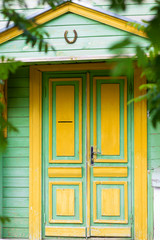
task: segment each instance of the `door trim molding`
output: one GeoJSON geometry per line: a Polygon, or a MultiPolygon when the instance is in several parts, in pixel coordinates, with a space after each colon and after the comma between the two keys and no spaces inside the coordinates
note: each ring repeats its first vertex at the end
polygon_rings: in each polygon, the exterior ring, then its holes
{"type": "MultiPolygon", "coordinates": [[[[113,64],[99,63],[82,63],[80,64],[73,64],[53,65],[42,65],[30,66],[30,106],[29,104],[30,112],[30,128],[29,132],[30,146],[30,159],[29,182],[29,239],[35,240],[42,238],[42,221],[41,223],[42,215],[41,210],[42,188],[42,184],[41,180],[42,176],[42,166],[41,168],[42,160],[41,152],[42,146],[42,72],[53,71],[51,72],[60,71],[76,71],[81,70],[85,71],[92,70],[103,70],[112,69],[113,64]]],[[[146,101],[141,101],[143,102],[134,103],[134,167],[134,185],[135,183],[134,192],[134,196],[135,206],[134,210],[135,214],[135,240],[144,239],[142,240],[147,240],[147,105],[146,101]]],[[[145,78],[140,78],[141,70],[137,67],[135,67],[134,78],[134,97],[136,97],[140,94],[139,89],[140,85],[146,82],[145,78]]]]}
{"type": "MultiPolygon", "coordinates": [[[[146,240],[147,238],[147,102],[148,101],[144,100],[139,102],[134,103],[134,187],[134,202],[135,222],[135,240],[143,239],[146,240]]],[[[141,85],[146,83],[146,79],[141,77],[141,69],[136,66],[135,65],[134,80],[134,98],[138,97],[141,93],[143,96],[146,92],[146,90],[140,91],[139,89],[140,85],[141,85]]]]}

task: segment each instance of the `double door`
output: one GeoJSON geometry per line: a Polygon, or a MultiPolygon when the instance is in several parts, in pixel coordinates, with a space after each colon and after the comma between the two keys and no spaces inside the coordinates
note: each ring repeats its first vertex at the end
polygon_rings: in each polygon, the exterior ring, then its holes
{"type": "Polygon", "coordinates": [[[79,237],[83,238],[90,237],[131,237],[132,233],[132,210],[133,206],[132,201],[132,174],[133,170],[132,163],[132,110],[130,107],[127,114],[127,103],[129,96],[127,89],[127,77],[123,76],[117,77],[111,77],[105,72],[93,72],[87,73],[45,73],[43,81],[43,193],[43,202],[42,213],[44,219],[43,224],[43,237],[79,237]]]}

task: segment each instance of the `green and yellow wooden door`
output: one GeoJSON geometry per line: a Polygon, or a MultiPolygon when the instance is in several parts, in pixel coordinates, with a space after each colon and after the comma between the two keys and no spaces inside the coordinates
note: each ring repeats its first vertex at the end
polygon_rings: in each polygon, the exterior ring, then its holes
{"type": "Polygon", "coordinates": [[[128,149],[127,144],[130,136],[127,132],[127,77],[118,77],[116,78],[104,76],[92,76],[91,83],[91,146],[93,146],[91,154],[92,161],[91,170],[91,199],[90,203],[91,207],[91,228],[90,232],[91,236],[130,237],[131,235],[131,185],[129,171],[131,167],[131,158],[128,164],[128,149]]]}
{"type": "Polygon", "coordinates": [[[131,160],[127,158],[129,157],[127,143],[130,136],[127,132],[127,80],[125,77],[113,78],[105,76],[85,73],[70,73],[58,74],[46,73],[44,76],[43,87],[44,91],[43,98],[43,209],[42,207],[44,225],[43,232],[43,236],[58,237],[84,237],[89,236],[127,237],[131,237],[131,173],[128,172],[131,168],[131,160]]]}

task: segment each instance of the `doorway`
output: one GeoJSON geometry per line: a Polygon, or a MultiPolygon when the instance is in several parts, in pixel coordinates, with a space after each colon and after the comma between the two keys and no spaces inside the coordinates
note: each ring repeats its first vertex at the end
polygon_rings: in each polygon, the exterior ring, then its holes
{"type": "Polygon", "coordinates": [[[132,105],[127,108],[127,100],[133,96],[126,84],[131,83],[126,76],[114,77],[110,77],[108,71],[92,71],[90,72],[84,72],[44,73],[43,78],[43,134],[42,138],[43,144],[43,207],[42,211],[44,215],[43,233],[44,237],[80,237],[84,238],[89,237],[131,237],[133,224],[133,203],[132,199],[133,187],[132,177],[133,171],[133,112],[132,105]]]}

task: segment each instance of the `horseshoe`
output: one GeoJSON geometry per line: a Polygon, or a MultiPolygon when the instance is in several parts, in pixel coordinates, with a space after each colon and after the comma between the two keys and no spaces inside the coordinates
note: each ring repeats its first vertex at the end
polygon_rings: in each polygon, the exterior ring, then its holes
{"type": "Polygon", "coordinates": [[[76,42],[78,36],[76,30],[73,30],[74,34],[74,38],[71,42],[68,38],[67,35],[68,35],[68,31],[65,31],[64,36],[65,39],[68,44],[72,44],[76,42]]]}

